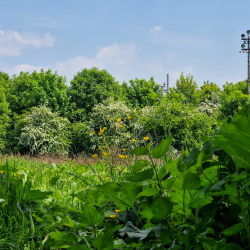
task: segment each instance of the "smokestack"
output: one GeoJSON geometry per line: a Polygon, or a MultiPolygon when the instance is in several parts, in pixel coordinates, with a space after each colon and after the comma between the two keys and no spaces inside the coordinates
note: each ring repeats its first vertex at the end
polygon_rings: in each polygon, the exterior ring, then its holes
{"type": "Polygon", "coordinates": [[[169,92],[169,74],[167,74],[167,92],[169,92]]]}

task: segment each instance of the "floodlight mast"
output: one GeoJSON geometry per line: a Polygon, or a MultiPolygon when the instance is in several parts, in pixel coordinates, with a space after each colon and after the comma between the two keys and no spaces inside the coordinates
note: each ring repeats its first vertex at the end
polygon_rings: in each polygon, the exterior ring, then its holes
{"type": "Polygon", "coordinates": [[[247,30],[248,38],[245,38],[245,34],[241,34],[241,40],[243,40],[243,44],[241,45],[242,49],[243,50],[239,52],[241,53],[241,52],[245,53],[245,50],[248,55],[248,95],[250,95],[250,40],[249,33],[250,35],[250,30],[247,30]],[[247,48],[245,48],[245,44],[247,44],[247,48]]]}

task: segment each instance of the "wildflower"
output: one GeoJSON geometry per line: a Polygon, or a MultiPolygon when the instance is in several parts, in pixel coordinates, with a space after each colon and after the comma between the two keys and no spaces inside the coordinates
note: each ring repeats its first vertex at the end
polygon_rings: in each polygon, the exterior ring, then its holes
{"type": "Polygon", "coordinates": [[[118,117],[117,122],[121,122],[121,118],[119,118],[118,117]]]}
{"type": "Polygon", "coordinates": [[[20,176],[20,173],[17,173],[18,176],[20,176]]]}
{"type": "Polygon", "coordinates": [[[103,146],[103,148],[107,148],[107,146],[103,146]]]}
{"type": "Polygon", "coordinates": [[[95,133],[95,131],[93,131],[90,133],[94,135],[95,133]]]}
{"type": "Polygon", "coordinates": [[[112,154],[111,153],[107,153],[108,156],[112,154]]]}
{"type": "Polygon", "coordinates": [[[103,127],[103,130],[107,130],[107,127],[103,127]]]}
{"type": "Polygon", "coordinates": [[[91,157],[96,158],[97,158],[97,154],[95,154],[91,157]]]}
{"type": "Polygon", "coordinates": [[[124,156],[127,158],[128,158],[128,155],[124,156]]]}
{"type": "Polygon", "coordinates": [[[149,139],[149,137],[144,137],[143,139],[146,141],[150,140],[149,139]]]}
{"type": "Polygon", "coordinates": [[[120,210],[115,210],[116,213],[120,212],[120,210]]]}
{"type": "Polygon", "coordinates": [[[124,159],[125,157],[125,155],[119,155],[119,158],[124,159]]]}
{"type": "Polygon", "coordinates": [[[126,151],[126,148],[121,149],[124,151],[126,151]]]}
{"type": "Polygon", "coordinates": [[[130,141],[134,142],[137,140],[133,139],[130,141]]]}
{"type": "Polygon", "coordinates": [[[103,141],[105,142],[106,141],[104,137],[103,141]]]}
{"type": "Polygon", "coordinates": [[[123,125],[118,126],[121,128],[123,128],[123,125]]]}
{"type": "Polygon", "coordinates": [[[100,133],[103,133],[105,131],[102,129],[100,129],[100,133]]]}
{"type": "Polygon", "coordinates": [[[115,216],[117,215],[111,215],[108,217],[113,218],[117,217],[115,216]]]}
{"type": "Polygon", "coordinates": [[[130,119],[133,117],[131,116],[126,117],[129,119],[130,119]]]}
{"type": "Polygon", "coordinates": [[[97,134],[100,136],[103,134],[100,132],[97,134]]]}
{"type": "Polygon", "coordinates": [[[112,121],[112,118],[110,118],[110,121],[112,121]]]}
{"type": "Polygon", "coordinates": [[[99,146],[98,149],[101,150],[102,148],[102,146],[99,146]]]}
{"type": "Polygon", "coordinates": [[[107,153],[103,151],[102,153],[103,155],[107,155],[107,153]]]}

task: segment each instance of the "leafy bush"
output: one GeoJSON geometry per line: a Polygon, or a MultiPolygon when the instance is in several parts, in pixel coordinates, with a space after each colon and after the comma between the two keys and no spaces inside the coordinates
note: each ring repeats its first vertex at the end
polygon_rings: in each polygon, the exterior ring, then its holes
{"type": "MultiPolygon", "coordinates": [[[[105,134],[106,140],[108,140],[110,145],[115,146],[126,146],[132,138],[139,137],[142,129],[142,125],[138,123],[138,116],[136,110],[133,110],[127,107],[124,102],[118,101],[113,100],[115,99],[109,98],[101,104],[96,105],[93,109],[93,111],[90,116],[91,117],[89,125],[92,131],[98,134],[100,130],[104,127],[106,127],[105,134]],[[116,119],[120,119],[119,123],[116,119]]],[[[97,137],[92,135],[92,141],[93,145],[97,145],[103,140],[102,136],[97,137]]]]}
{"type": "Polygon", "coordinates": [[[75,122],[70,126],[71,130],[71,149],[74,154],[78,154],[84,152],[84,153],[88,153],[91,151],[90,134],[90,129],[87,123],[88,122],[75,122]]]}
{"type": "Polygon", "coordinates": [[[246,79],[245,81],[241,81],[235,84],[231,82],[227,82],[225,83],[227,84],[223,85],[223,89],[226,94],[230,94],[231,92],[240,91],[244,94],[247,95],[248,93],[248,80],[246,79]]]}
{"type": "Polygon", "coordinates": [[[191,148],[202,144],[202,137],[209,136],[212,134],[217,125],[216,119],[198,111],[198,110],[184,104],[172,101],[173,102],[162,102],[159,106],[153,107],[146,107],[142,110],[142,114],[140,118],[140,122],[144,125],[143,134],[149,134],[153,141],[159,142],[168,135],[170,130],[174,138],[173,143],[174,148],[178,149],[185,148],[191,148]]]}
{"type": "Polygon", "coordinates": [[[65,114],[68,106],[69,100],[67,93],[68,88],[66,84],[66,80],[63,76],[58,76],[57,72],[53,75],[51,70],[45,71],[42,69],[40,73],[34,72],[30,74],[27,72],[21,72],[19,76],[14,76],[10,83],[9,90],[7,95],[10,106],[11,111],[20,114],[25,112],[23,111],[29,111],[33,107],[41,105],[47,103],[47,105],[53,112],[57,112],[61,114],[65,114]]]}
{"type": "Polygon", "coordinates": [[[231,92],[228,94],[224,92],[222,96],[221,97],[222,101],[222,105],[220,109],[220,113],[219,117],[222,119],[223,119],[229,116],[233,116],[234,114],[235,113],[242,109],[245,106],[250,103],[250,96],[243,94],[240,90],[236,90],[232,92],[231,92]]]}
{"type": "Polygon", "coordinates": [[[86,110],[86,114],[89,114],[94,106],[101,103],[105,100],[110,97],[114,97],[116,99],[120,98],[120,93],[121,88],[119,84],[112,75],[105,70],[100,70],[94,66],[92,69],[83,69],[75,75],[73,79],[70,83],[69,93],[70,99],[70,103],[73,110],[82,109],[86,110]]]}
{"type": "Polygon", "coordinates": [[[6,100],[3,88],[0,85],[0,151],[1,151],[5,148],[6,144],[6,139],[7,129],[9,126],[10,119],[9,117],[10,111],[8,108],[9,106],[6,100]]]}
{"type": "Polygon", "coordinates": [[[148,82],[144,79],[140,79],[136,78],[135,80],[129,80],[130,86],[125,82],[123,82],[122,87],[122,89],[125,101],[128,106],[136,108],[140,107],[151,106],[157,104],[159,104],[162,99],[163,95],[163,93],[160,85],[156,84],[153,77],[152,76],[148,82]]]}
{"type": "Polygon", "coordinates": [[[70,144],[68,126],[69,128],[69,121],[65,118],[61,118],[57,113],[53,113],[49,107],[43,106],[38,107],[34,107],[29,115],[25,116],[22,122],[24,126],[21,130],[22,131],[18,140],[18,144],[27,149],[32,154],[45,154],[49,153],[56,154],[66,154],[70,144]]]}

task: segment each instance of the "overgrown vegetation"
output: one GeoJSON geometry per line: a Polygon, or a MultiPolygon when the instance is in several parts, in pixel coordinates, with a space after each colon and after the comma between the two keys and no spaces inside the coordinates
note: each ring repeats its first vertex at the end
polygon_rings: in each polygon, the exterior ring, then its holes
{"type": "Polygon", "coordinates": [[[0,149],[3,155],[0,162],[0,249],[73,249],[103,250],[116,249],[170,249],[208,250],[250,249],[250,220],[249,215],[250,179],[249,164],[250,160],[249,119],[250,112],[249,97],[245,94],[247,82],[227,83],[222,90],[214,83],[204,82],[200,89],[191,75],[186,76],[182,73],[175,87],[164,95],[154,80],[135,79],[121,85],[106,71],[94,68],[81,70],[74,78],[68,88],[65,79],[50,71],[37,73],[22,73],[11,78],[6,73],[0,73],[0,149]],[[77,158],[88,154],[91,163],[81,163],[76,160],[61,164],[36,162],[19,157],[9,156],[11,152],[27,153],[32,156],[49,154],[69,156],[77,158]]]}

